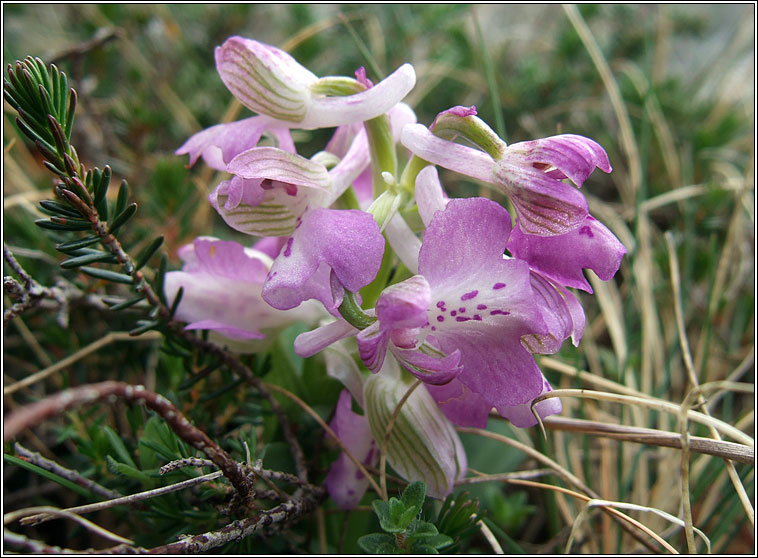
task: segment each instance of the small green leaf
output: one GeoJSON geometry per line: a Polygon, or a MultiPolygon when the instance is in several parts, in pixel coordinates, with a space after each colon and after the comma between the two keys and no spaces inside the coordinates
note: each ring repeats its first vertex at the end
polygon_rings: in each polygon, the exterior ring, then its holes
{"type": "Polygon", "coordinates": [[[404,527],[399,527],[392,521],[391,517],[389,504],[381,500],[373,500],[372,506],[380,522],[380,525],[383,530],[388,533],[398,533],[404,531],[404,527]]]}
{"type": "Polygon", "coordinates": [[[410,549],[412,553],[419,554],[439,554],[439,551],[435,548],[429,545],[425,544],[413,544],[410,549]]]}
{"type": "Polygon", "coordinates": [[[424,521],[417,521],[413,527],[412,531],[408,529],[409,534],[407,534],[407,538],[417,538],[430,537],[438,534],[437,528],[434,524],[424,521]]]}
{"type": "Polygon", "coordinates": [[[98,242],[99,237],[95,235],[93,236],[88,236],[83,238],[62,243],[56,245],[56,250],[66,253],[83,248],[89,246],[98,242]]]}
{"type": "Polygon", "coordinates": [[[382,533],[372,533],[360,537],[358,540],[358,545],[368,554],[393,554],[397,548],[394,537],[390,535],[382,533]]]}
{"type": "Polygon", "coordinates": [[[137,336],[141,334],[156,328],[161,324],[161,320],[143,321],[138,321],[139,326],[129,331],[129,336],[137,336]]]}
{"type": "Polygon", "coordinates": [[[141,295],[130,299],[116,304],[110,307],[110,310],[115,311],[119,311],[130,307],[136,304],[145,299],[145,296],[141,295]]]}
{"type": "Polygon", "coordinates": [[[168,263],[167,255],[164,252],[161,257],[157,272],[153,281],[153,287],[163,304],[167,304],[164,289],[165,274],[167,269],[168,263]]]}
{"type": "Polygon", "coordinates": [[[420,512],[423,506],[426,494],[426,486],[424,482],[420,481],[416,481],[409,484],[403,493],[401,498],[406,508],[411,508],[415,509],[414,515],[420,512]]]}
{"type": "Polygon", "coordinates": [[[128,184],[126,180],[122,180],[122,182],[120,186],[114,211],[109,220],[114,221],[116,216],[121,215],[126,209],[128,203],[129,193],[129,189],[128,184]]]}
{"type": "Polygon", "coordinates": [[[143,481],[150,481],[151,477],[134,466],[119,462],[109,455],[106,455],[106,462],[108,470],[112,473],[143,481]]]}
{"type": "Polygon", "coordinates": [[[35,220],[35,224],[40,227],[49,230],[72,231],[82,231],[91,229],[91,224],[87,221],[67,219],[59,219],[55,221],[44,219],[35,220]]]}
{"type": "Polygon", "coordinates": [[[90,276],[112,282],[118,283],[129,284],[133,284],[133,278],[128,275],[108,270],[85,266],[79,268],[82,272],[90,276]]]}
{"type": "Polygon", "coordinates": [[[121,212],[113,219],[109,227],[109,232],[114,233],[122,226],[132,218],[137,211],[137,203],[131,203],[121,212]]]}
{"type": "Polygon", "coordinates": [[[116,263],[115,258],[112,254],[105,252],[98,251],[97,253],[88,254],[68,259],[60,263],[60,266],[65,269],[72,269],[87,264],[99,262],[107,262],[116,263]]]}
{"type": "Polygon", "coordinates": [[[407,510],[404,504],[399,500],[393,497],[389,499],[389,512],[390,522],[394,525],[405,529],[409,522],[404,520],[407,510]]]}
{"type": "Polygon", "coordinates": [[[97,212],[102,218],[106,218],[108,214],[108,204],[106,196],[111,176],[111,170],[109,166],[106,166],[102,172],[96,168],[92,170],[93,203],[97,212]]]}
{"type": "Polygon", "coordinates": [[[184,292],[183,286],[178,290],[174,300],[172,303],[170,310],[170,316],[173,318],[175,314],[183,296],[184,292]]]}
{"type": "Polygon", "coordinates": [[[121,462],[125,463],[133,467],[137,467],[135,463],[132,459],[130,454],[119,435],[109,426],[104,426],[103,429],[107,437],[112,448],[121,462]]]}
{"type": "Polygon", "coordinates": [[[136,259],[137,262],[136,267],[137,270],[141,269],[157,251],[162,245],[165,238],[161,235],[155,239],[140,253],[136,259]]]}
{"type": "Polygon", "coordinates": [[[76,218],[80,218],[81,214],[69,206],[50,200],[43,200],[38,203],[49,215],[58,215],[76,218]]]}

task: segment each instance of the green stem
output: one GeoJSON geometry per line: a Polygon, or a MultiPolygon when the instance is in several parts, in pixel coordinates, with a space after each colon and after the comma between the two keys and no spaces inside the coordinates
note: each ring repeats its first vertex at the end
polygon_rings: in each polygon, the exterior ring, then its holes
{"type": "Polygon", "coordinates": [[[415,181],[418,174],[422,169],[431,164],[427,161],[413,154],[405,167],[400,178],[399,183],[401,189],[409,193],[413,197],[415,198],[415,181]]]}
{"type": "Polygon", "coordinates": [[[343,301],[338,309],[343,318],[349,323],[355,327],[362,330],[366,328],[375,322],[376,318],[368,315],[365,313],[357,302],[355,293],[345,290],[343,301]]]}
{"type": "Polygon", "coordinates": [[[385,189],[384,187],[385,181],[382,175],[383,172],[389,172],[393,177],[397,177],[397,155],[393,136],[390,127],[389,119],[387,115],[381,115],[365,122],[365,127],[368,136],[372,167],[373,189],[374,198],[377,198],[385,189]]]}

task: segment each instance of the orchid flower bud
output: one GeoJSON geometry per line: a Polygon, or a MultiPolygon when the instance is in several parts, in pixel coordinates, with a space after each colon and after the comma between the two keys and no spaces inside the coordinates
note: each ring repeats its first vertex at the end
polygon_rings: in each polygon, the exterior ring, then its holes
{"type": "MultiPolygon", "coordinates": [[[[418,386],[403,404],[392,429],[387,448],[387,458],[392,467],[408,481],[423,481],[427,484],[429,497],[443,498],[453,490],[455,481],[463,477],[467,469],[467,462],[465,452],[457,433],[424,386],[418,386]]],[[[396,360],[388,355],[379,374],[373,375],[364,384],[364,407],[373,437],[381,447],[391,418],[401,400],[413,385],[413,377],[400,369],[396,360]]]]}

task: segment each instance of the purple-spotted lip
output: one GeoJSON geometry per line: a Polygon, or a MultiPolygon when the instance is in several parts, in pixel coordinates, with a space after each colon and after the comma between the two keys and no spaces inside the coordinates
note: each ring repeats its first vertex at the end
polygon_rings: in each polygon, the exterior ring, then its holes
{"type": "MultiPolygon", "coordinates": [[[[433,317],[430,321],[433,323],[441,324],[445,322],[448,316],[458,323],[463,323],[471,321],[483,321],[483,316],[506,316],[510,314],[510,311],[504,309],[491,307],[483,303],[477,303],[474,309],[466,304],[475,299],[480,293],[480,289],[473,289],[462,294],[458,297],[460,302],[450,306],[454,308],[449,311],[447,301],[443,299],[438,300],[430,310],[433,317]]],[[[491,287],[493,291],[498,291],[504,289],[507,285],[502,282],[495,282],[491,287]]],[[[436,331],[436,327],[431,328],[436,331]]]]}

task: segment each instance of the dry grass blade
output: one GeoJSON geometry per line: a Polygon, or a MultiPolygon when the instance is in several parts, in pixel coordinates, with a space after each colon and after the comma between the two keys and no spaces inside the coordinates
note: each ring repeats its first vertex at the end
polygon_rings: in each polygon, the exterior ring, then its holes
{"type": "MultiPolygon", "coordinates": [[[[580,389],[557,389],[539,396],[532,403],[532,407],[539,402],[552,397],[575,397],[637,405],[678,415],[682,406],[660,400],[655,400],[647,398],[633,397],[617,394],[580,389]]],[[[752,448],[754,447],[754,440],[748,435],[729,424],[695,411],[687,410],[688,419],[708,426],[712,426],[722,433],[752,448]]]]}
{"type": "Polygon", "coordinates": [[[157,340],[162,338],[162,333],[155,331],[149,331],[137,337],[131,336],[126,332],[111,332],[99,339],[77,351],[73,354],[59,361],[54,364],[4,388],[4,395],[9,395],[22,388],[27,387],[46,378],[51,375],[71,365],[86,356],[115,341],[148,341],[157,340]]]}
{"type": "Polygon", "coordinates": [[[87,529],[109,540],[122,544],[134,545],[133,541],[120,536],[68,510],[63,510],[49,506],[38,506],[15,511],[4,515],[4,526],[29,515],[42,513],[64,518],[70,519],[87,529]]]}
{"type": "MultiPolygon", "coordinates": [[[[702,400],[702,394],[711,390],[724,389],[746,393],[754,393],[754,386],[750,384],[742,384],[730,382],[712,382],[695,388],[688,393],[681,407],[680,416],[680,424],[682,440],[681,470],[682,474],[681,490],[682,494],[682,504],[686,534],[689,551],[692,553],[696,552],[694,538],[694,530],[691,507],[689,484],[689,433],[687,422],[689,409],[695,401],[702,400]]],[[[725,460],[725,465],[730,478],[751,524],[754,525],[754,509],[733,464],[725,460]]]]}
{"type": "MultiPolygon", "coordinates": [[[[624,502],[617,502],[613,501],[592,499],[587,501],[585,507],[577,517],[571,531],[569,538],[566,545],[566,553],[569,553],[570,548],[574,538],[575,532],[579,524],[586,516],[593,507],[610,508],[618,508],[637,511],[647,512],[656,514],[670,522],[680,526],[685,526],[685,522],[678,518],[660,509],[632,504],[624,502]]],[[[709,538],[699,529],[693,529],[706,544],[708,554],[711,554],[711,543],[709,538]]]]}
{"type": "MultiPolygon", "coordinates": [[[[631,442],[682,449],[682,434],[654,429],[634,427],[558,416],[551,416],[543,419],[543,423],[548,429],[578,432],[590,435],[605,437],[631,442]]],[[[701,437],[689,436],[689,449],[700,453],[746,463],[754,463],[754,453],[753,449],[741,444],[701,437]]]]}
{"type": "MultiPolygon", "coordinates": [[[[657,534],[646,526],[636,520],[621,512],[610,507],[601,507],[602,510],[632,525],[645,533],[673,554],[680,554],[670,545],[657,534]]],[[[596,498],[590,498],[580,493],[565,488],[552,485],[525,480],[510,480],[509,483],[538,488],[542,488],[559,492],[569,495],[586,502],[597,501],[603,501],[596,498]]]]}
{"type": "MultiPolygon", "coordinates": [[[[223,476],[223,472],[217,471],[202,476],[189,479],[170,485],[147,491],[100,502],[65,509],[60,511],[75,514],[91,513],[119,505],[130,505],[140,501],[156,497],[188,488],[195,485],[210,481],[223,476]]],[[[54,514],[48,512],[23,518],[20,523],[27,525],[35,525],[54,518],[54,514]]]]}

